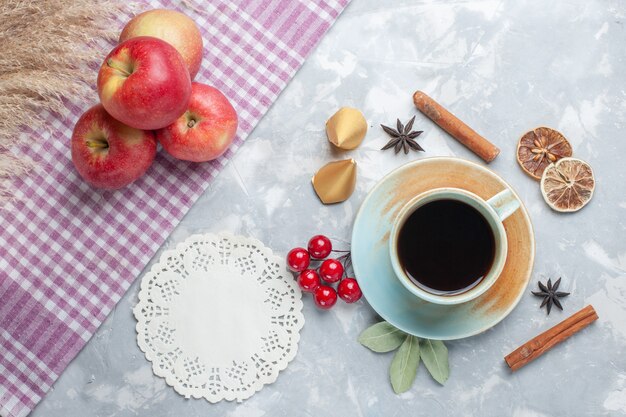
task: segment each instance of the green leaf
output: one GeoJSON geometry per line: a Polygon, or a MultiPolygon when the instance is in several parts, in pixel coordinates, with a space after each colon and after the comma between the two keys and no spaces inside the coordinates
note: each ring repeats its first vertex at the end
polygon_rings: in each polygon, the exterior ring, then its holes
{"type": "Polygon", "coordinates": [[[419,365],[420,357],[420,351],[419,342],[417,338],[408,334],[403,343],[395,354],[390,367],[390,379],[394,392],[397,394],[407,391],[412,386],[419,365]]]}
{"type": "Polygon", "coordinates": [[[420,351],[423,362],[433,378],[439,383],[443,385],[449,376],[448,350],[442,341],[426,339],[420,339],[420,351]]]}
{"type": "Polygon", "coordinates": [[[406,335],[401,331],[385,321],[373,325],[362,332],[359,337],[358,340],[361,344],[375,352],[389,352],[399,347],[404,340],[406,335]]]}

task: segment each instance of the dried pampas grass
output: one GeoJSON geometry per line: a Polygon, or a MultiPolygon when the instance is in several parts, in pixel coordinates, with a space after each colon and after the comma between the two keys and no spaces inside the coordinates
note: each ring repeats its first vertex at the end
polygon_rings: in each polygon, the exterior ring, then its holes
{"type": "Polygon", "coordinates": [[[41,114],[47,112],[62,112],[65,108],[63,98],[70,98],[74,101],[84,99],[88,102],[95,102],[93,89],[98,65],[108,51],[101,46],[116,39],[118,26],[114,19],[127,7],[125,1],[73,0],[0,0],[0,208],[13,197],[12,180],[15,176],[25,175],[33,164],[20,154],[19,149],[27,141],[37,140],[36,135],[23,133],[25,125],[31,131],[38,132],[44,129],[41,114]]]}

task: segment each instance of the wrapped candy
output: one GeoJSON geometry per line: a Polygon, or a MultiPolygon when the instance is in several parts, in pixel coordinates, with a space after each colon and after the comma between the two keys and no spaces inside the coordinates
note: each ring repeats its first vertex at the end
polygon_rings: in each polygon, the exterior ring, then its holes
{"type": "Polygon", "coordinates": [[[352,159],[331,162],[319,169],[312,179],[312,183],[315,191],[323,204],[330,204],[342,202],[348,199],[354,191],[356,182],[356,162],[352,159]]]}
{"type": "Polygon", "coordinates": [[[349,107],[341,107],[334,115],[330,117],[326,123],[326,132],[329,141],[339,148],[346,150],[354,149],[360,145],[366,135],[367,129],[367,121],[361,112],[357,109],[349,107]]]}

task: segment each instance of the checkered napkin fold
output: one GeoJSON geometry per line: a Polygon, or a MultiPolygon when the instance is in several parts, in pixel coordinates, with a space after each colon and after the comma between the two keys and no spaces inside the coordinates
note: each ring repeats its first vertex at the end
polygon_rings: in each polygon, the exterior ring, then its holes
{"type": "MultiPolygon", "coordinates": [[[[41,170],[15,183],[16,200],[1,211],[0,252],[0,415],[4,417],[24,417],[36,406],[68,364],[86,343],[187,211],[243,142],[301,65],[306,57],[350,0],[187,0],[183,6],[165,0],[148,2],[143,8],[177,8],[193,16],[200,27],[205,41],[204,61],[196,81],[216,86],[232,101],[239,115],[240,129],[234,143],[224,156],[210,163],[196,164],[176,161],[161,151],[146,176],[119,192],[93,190],[77,176],[70,159],[69,140],[74,124],[82,112],[93,103],[68,103],[65,115],[47,116],[49,132],[24,131],[35,138],[29,155],[40,161],[41,170]]],[[[121,16],[120,29],[131,16],[121,16]]]]}

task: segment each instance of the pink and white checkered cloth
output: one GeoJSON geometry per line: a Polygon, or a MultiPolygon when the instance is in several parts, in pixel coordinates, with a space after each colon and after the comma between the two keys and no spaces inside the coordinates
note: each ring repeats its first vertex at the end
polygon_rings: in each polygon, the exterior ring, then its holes
{"type": "MultiPolygon", "coordinates": [[[[305,58],[350,0],[189,0],[185,3],[197,10],[189,12],[201,28],[205,41],[204,62],[196,80],[214,85],[229,96],[238,112],[240,121],[239,134],[225,156],[211,163],[195,164],[176,161],[161,151],[147,174],[128,188],[113,193],[93,190],[79,178],[71,163],[69,143],[73,127],[80,114],[94,103],[69,103],[66,114],[48,118],[49,132],[26,132],[36,138],[29,153],[42,167],[36,174],[17,183],[17,201],[0,212],[2,219],[0,234],[0,414],[4,417],[24,417],[36,406],[68,364],[90,338],[124,293],[198,197],[243,142],[301,65],[305,58]]],[[[145,7],[186,8],[165,0],[155,0],[145,7]]],[[[120,29],[129,16],[120,17],[120,29]]]]}

